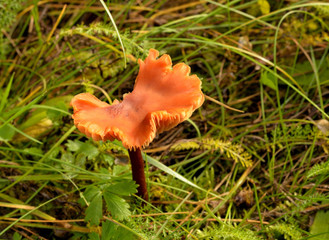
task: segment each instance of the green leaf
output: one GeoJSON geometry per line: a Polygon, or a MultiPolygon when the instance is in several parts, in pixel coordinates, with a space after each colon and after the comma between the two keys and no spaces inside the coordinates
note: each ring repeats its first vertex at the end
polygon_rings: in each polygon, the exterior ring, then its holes
{"type": "Polygon", "coordinates": [[[323,211],[321,210],[316,213],[314,221],[311,227],[311,231],[310,232],[313,236],[310,238],[313,240],[324,240],[329,239],[329,211],[323,211]]]}
{"type": "Polygon", "coordinates": [[[21,240],[22,239],[22,235],[21,235],[17,232],[16,231],[13,235],[13,240],[21,240]]]}
{"type": "Polygon", "coordinates": [[[101,240],[118,240],[116,239],[125,240],[129,240],[140,239],[142,238],[138,238],[132,232],[110,221],[106,220],[102,225],[102,235],[101,240]]]}
{"type": "Polygon", "coordinates": [[[85,165],[86,159],[86,155],[82,153],[78,153],[80,154],[77,154],[75,160],[74,159],[74,164],[79,167],[83,167],[85,165]]]}
{"type": "Polygon", "coordinates": [[[0,128],[0,141],[10,141],[13,137],[15,135],[15,131],[14,128],[10,127],[10,125],[8,124],[0,128]]]}
{"type": "Polygon", "coordinates": [[[113,175],[115,176],[119,176],[125,173],[130,169],[129,165],[114,165],[113,168],[113,175]]]}
{"type": "Polygon", "coordinates": [[[68,141],[65,145],[67,146],[69,151],[85,154],[89,160],[91,160],[95,158],[99,153],[99,152],[98,148],[94,146],[91,142],[82,142],[77,140],[73,141],[69,140],[68,141]]]}
{"type": "Polygon", "coordinates": [[[91,225],[95,225],[98,226],[103,215],[102,214],[102,196],[101,192],[98,192],[94,197],[86,210],[86,215],[85,220],[90,222],[91,225]]]}
{"type": "Polygon", "coordinates": [[[84,153],[87,157],[90,160],[94,159],[99,153],[99,152],[98,148],[93,145],[93,144],[86,142],[85,144],[84,142],[79,150],[79,152],[84,153]]]}
{"type": "Polygon", "coordinates": [[[114,163],[115,158],[113,156],[106,154],[105,156],[103,153],[102,157],[103,156],[105,162],[108,163],[111,167],[114,163]]]}
{"type": "MultiPolygon", "coordinates": [[[[287,70],[289,74],[293,76],[296,82],[302,86],[311,86],[315,87],[316,86],[316,82],[313,69],[309,61],[303,61],[305,62],[300,62],[295,65],[295,67],[287,70]]],[[[323,63],[320,68],[318,72],[318,75],[321,86],[322,85],[328,82],[329,78],[329,68],[328,63],[323,63]]],[[[316,60],[315,63],[316,66],[320,66],[320,60],[316,60]]]]}
{"type": "Polygon", "coordinates": [[[100,240],[99,234],[95,233],[97,232],[93,232],[88,234],[88,239],[91,240],[100,240]]]}
{"type": "Polygon", "coordinates": [[[124,196],[128,196],[132,194],[137,192],[137,184],[132,180],[124,180],[122,181],[109,186],[105,189],[107,191],[115,194],[124,196]]]}
{"type": "MultiPolygon", "coordinates": [[[[72,163],[73,165],[74,161],[74,158],[73,154],[69,152],[66,152],[62,154],[61,159],[63,161],[68,163],[72,163]]],[[[63,163],[62,166],[66,169],[71,169],[71,166],[68,165],[63,163]]]]}
{"type": "Polygon", "coordinates": [[[82,144],[84,143],[78,140],[72,141],[73,140],[68,140],[68,142],[64,145],[66,145],[69,151],[75,152],[79,150],[80,149],[81,149],[82,144]]]}
{"type": "Polygon", "coordinates": [[[93,201],[91,200],[100,193],[101,193],[101,191],[98,187],[94,186],[89,186],[89,188],[88,186],[83,194],[87,201],[89,202],[93,201]]]}
{"type": "Polygon", "coordinates": [[[107,208],[110,212],[113,217],[119,220],[122,220],[130,216],[129,206],[124,199],[115,194],[112,193],[108,191],[105,191],[103,195],[106,202],[107,208]]]}
{"type": "Polygon", "coordinates": [[[63,147],[61,146],[59,146],[55,148],[54,149],[49,156],[49,159],[53,158],[57,158],[57,157],[62,150],[63,152],[63,147]]]}
{"type": "Polygon", "coordinates": [[[260,82],[265,85],[275,90],[278,90],[277,85],[275,83],[275,76],[273,74],[266,71],[262,72],[261,75],[260,82]]]}
{"type": "Polygon", "coordinates": [[[61,156],[61,164],[64,170],[65,169],[67,171],[66,175],[68,178],[72,178],[76,176],[74,165],[76,160],[75,161],[75,156],[70,152],[64,152],[61,156]]]}
{"type": "Polygon", "coordinates": [[[89,205],[87,209],[86,210],[86,215],[85,220],[90,222],[91,225],[99,225],[100,221],[102,217],[102,205],[103,207],[102,198],[102,192],[98,187],[94,186],[88,186],[83,194],[85,198],[89,203],[89,205]]]}
{"type": "MultiPolygon", "coordinates": [[[[117,234],[116,235],[117,231],[116,230],[117,226],[113,223],[107,220],[102,224],[102,235],[101,240],[109,240],[114,239],[114,238],[117,234]]],[[[121,239],[119,238],[118,238],[116,239],[121,239]]]]}

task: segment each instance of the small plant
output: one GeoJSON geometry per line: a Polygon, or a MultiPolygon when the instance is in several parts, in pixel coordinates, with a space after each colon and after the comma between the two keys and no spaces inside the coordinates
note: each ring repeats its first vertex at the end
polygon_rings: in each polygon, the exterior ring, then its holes
{"type": "Polygon", "coordinates": [[[263,238],[258,236],[257,235],[256,233],[250,230],[245,228],[241,228],[228,224],[223,223],[218,227],[212,226],[203,231],[198,231],[198,239],[224,240],[263,240],[263,238]]]}
{"type": "Polygon", "coordinates": [[[3,33],[12,25],[15,19],[17,14],[22,8],[22,3],[26,1],[27,0],[9,0],[11,1],[4,0],[0,0],[0,30],[3,32],[0,32],[0,44],[1,56],[0,54],[1,59],[3,59],[7,53],[7,52],[10,47],[9,40],[8,42],[6,38],[5,39],[3,33]]]}
{"type": "Polygon", "coordinates": [[[272,226],[269,226],[267,230],[270,234],[272,238],[277,239],[283,236],[284,239],[289,240],[298,240],[303,238],[302,235],[301,231],[293,224],[283,223],[279,223],[272,226]]]}
{"type": "Polygon", "coordinates": [[[98,226],[100,223],[100,221],[103,217],[103,200],[105,200],[106,208],[111,214],[114,219],[121,220],[125,219],[130,215],[129,206],[123,198],[124,197],[129,196],[134,193],[136,193],[136,186],[133,181],[125,179],[121,179],[123,180],[118,180],[111,184],[107,183],[97,186],[92,185],[92,186],[87,187],[83,194],[87,202],[88,206],[86,211],[86,215],[85,220],[90,222],[90,224],[98,226]]]}
{"type": "Polygon", "coordinates": [[[224,153],[228,158],[232,159],[237,162],[241,163],[243,166],[248,167],[252,165],[252,161],[251,160],[252,156],[247,152],[243,149],[243,147],[238,144],[235,144],[229,141],[223,141],[218,139],[206,138],[204,139],[194,139],[181,141],[174,144],[171,148],[172,151],[177,151],[194,149],[195,150],[199,149],[206,150],[219,151],[223,154],[224,153]]]}

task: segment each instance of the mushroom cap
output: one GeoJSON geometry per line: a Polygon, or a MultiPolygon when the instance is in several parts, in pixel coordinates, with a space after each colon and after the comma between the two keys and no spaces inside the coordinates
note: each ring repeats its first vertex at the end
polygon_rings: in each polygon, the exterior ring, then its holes
{"type": "Polygon", "coordinates": [[[200,107],[204,101],[204,97],[201,88],[201,80],[195,75],[189,75],[190,71],[190,67],[183,63],[179,63],[172,67],[171,56],[164,54],[158,60],[159,52],[150,48],[148,57],[144,61],[138,60],[140,67],[133,91],[123,96],[123,101],[116,100],[110,105],[100,100],[91,94],[87,93],[78,94],[72,99],[71,104],[74,110],[73,119],[76,126],[80,131],[95,140],[112,141],[116,139],[120,140],[126,148],[133,149],[148,146],[151,141],[155,138],[156,134],[170,129],[190,117],[194,110],[200,107]]]}

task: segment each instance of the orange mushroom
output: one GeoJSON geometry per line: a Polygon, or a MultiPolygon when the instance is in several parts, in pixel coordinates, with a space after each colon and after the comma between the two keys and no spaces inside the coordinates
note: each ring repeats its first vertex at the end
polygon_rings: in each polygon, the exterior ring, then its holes
{"type": "Polygon", "coordinates": [[[143,61],[139,58],[140,69],[132,92],[124,95],[122,102],[115,100],[111,106],[88,93],[84,93],[77,95],[72,99],[71,104],[74,110],[73,118],[75,124],[80,131],[95,140],[110,141],[116,139],[122,141],[123,145],[128,149],[131,160],[133,174],[133,178],[139,185],[138,194],[147,200],[147,195],[144,171],[144,164],[141,155],[140,149],[147,146],[155,138],[156,134],[170,129],[190,117],[194,110],[200,107],[204,101],[204,97],[201,88],[201,80],[195,75],[189,75],[190,71],[190,67],[183,63],[179,63],[172,67],[171,57],[165,54],[158,59],[159,54],[157,50],[150,49],[148,57],[143,61]],[[138,179],[144,176],[144,180],[138,179]]]}

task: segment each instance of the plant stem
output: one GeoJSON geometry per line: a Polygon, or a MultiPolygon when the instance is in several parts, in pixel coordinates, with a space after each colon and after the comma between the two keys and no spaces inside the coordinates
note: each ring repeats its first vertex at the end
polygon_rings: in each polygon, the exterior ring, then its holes
{"type": "Polygon", "coordinates": [[[134,150],[128,150],[132,169],[133,180],[139,185],[137,189],[138,191],[137,195],[141,197],[145,200],[148,201],[148,194],[146,184],[144,169],[144,161],[142,157],[141,150],[142,149],[138,148],[134,150]]]}

